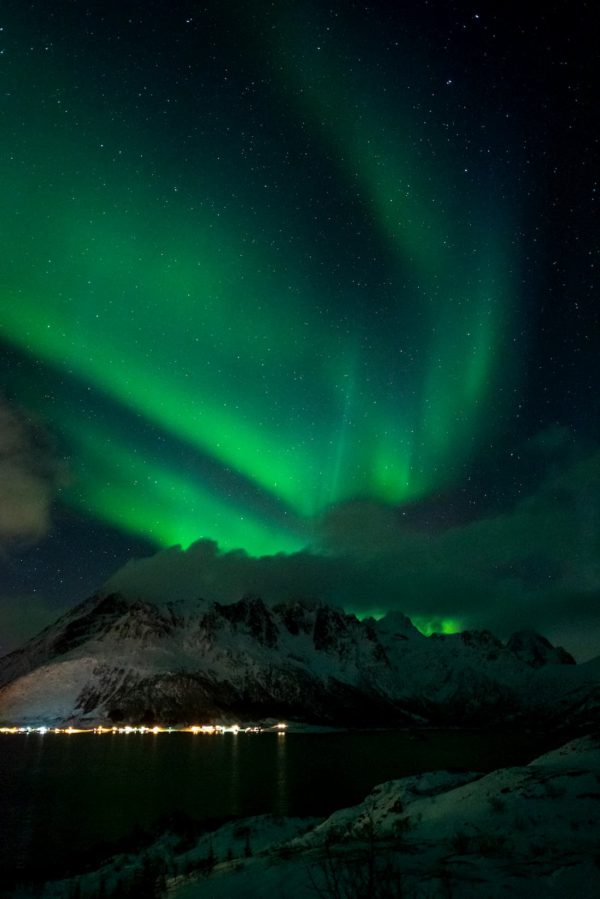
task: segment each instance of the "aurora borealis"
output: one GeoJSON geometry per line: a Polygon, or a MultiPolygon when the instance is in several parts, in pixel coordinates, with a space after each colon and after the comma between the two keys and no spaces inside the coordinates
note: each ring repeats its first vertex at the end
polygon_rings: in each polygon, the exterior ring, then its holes
{"type": "MultiPolygon", "coordinates": [[[[133,540],[154,549],[209,538],[225,550],[243,549],[252,556],[328,549],[332,520],[366,503],[418,523],[431,512],[438,526],[440,497],[447,497],[449,523],[492,515],[541,479],[514,467],[524,441],[552,426],[581,431],[589,384],[589,355],[566,386],[555,364],[546,381],[535,329],[542,324],[548,360],[561,356],[559,335],[576,335],[562,319],[548,319],[545,278],[557,256],[566,298],[577,281],[577,255],[547,242],[555,223],[540,197],[545,155],[565,156],[531,118],[535,102],[555,92],[554,76],[530,80],[515,100],[525,70],[504,68],[511,32],[494,15],[468,8],[406,13],[392,5],[220,3],[127,3],[114,10],[77,3],[7,5],[3,22],[2,289],[3,380],[8,403],[34,416],[66,463],[57,503],[58,519],[76,523],[89,547],[98,528],[126,553],[133,540]]],[[[511,57],[536,68],[533,40],[511,57]]]]}

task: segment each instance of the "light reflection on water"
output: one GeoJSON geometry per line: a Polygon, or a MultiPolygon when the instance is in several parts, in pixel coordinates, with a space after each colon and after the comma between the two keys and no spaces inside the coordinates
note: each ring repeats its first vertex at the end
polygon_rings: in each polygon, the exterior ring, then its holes
{"type": "Polygon", "coordinates": [[[240,776],[240,746],[239,742],[240,738],[239,734],[232,734],[227,741],[230,750],[228,762],[230,773],[228,781],[229,793],[229,808],[231,814],[237,816],[241,814],[240,776]]]}
{"type": "Polygon", "coordinates": [[[277,734],[276,775],[276,794],[275,813],[279,815],[284,815],[288,814],[287,776],[286,757],[286,742],[287,736],[285,732],[280,732],[277,734]]]}
{"type": "Polygon", "coordinates": [[[547,740],[536,735],[451,732],[365,731],[323,734],[229,734],[209,736],[186,734],[108,734],[0,736],[0,820],[3,832],[0,841],[0,871],[23,870],[32,864],[45,865],[51,860],[64,865],[89,850],[121,840],[137,830],[152,833],[174,816],[186,816],[201,822],[215,822],[232,817],[269,813],[280,815],[323,815],[361,800],[378,782],[428,770],[451,768],[489,770],[500,765],[525,763],[549,746],[547,740]]]}

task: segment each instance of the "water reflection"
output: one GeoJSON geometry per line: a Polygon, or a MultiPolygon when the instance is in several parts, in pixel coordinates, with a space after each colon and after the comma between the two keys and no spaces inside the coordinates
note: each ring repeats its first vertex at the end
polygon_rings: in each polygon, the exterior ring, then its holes
{"type": "Polygon", "coordinates": [[[153,833],[163,820],[179,810],[200,821],[270,813],[285,815],[323,815],[361,800],[377,783],[426,770],[461,768],[489,770],[500,765],[523,764],[550,747],[546,738],[527,734],[460,733],[456,732],[426,732],[418,742],[407,732],[304,734],[226,734],[209,736],[186,734],[75,735],[71,736],[41,735],[0,737],[0,871],[23,870],[29,865],[65,864],[100,844],[111,844],[139,830],[153,833]]]}
{"type": "Polygon", "coordinates": [[[240,736],[236,733],[223,735],[229,745],[228,769],[229,773],[228,779],[229,813],[236,816],[241,815],[240,776],[241,778],[240,765],[240,736]]]}
{"type": "Polygon", "coordinates": [[[288,807],[287,763],[286,752],[287,739],[285,731],[280,731],[277,735],[276,760],[276,791],[275,810],[276,814],[283,815],[289,814],[288,807]]]}
{"type": "MultiPolygon", "coordinates": [[[[28,733],[25,737],[24,755],[28,757],[28,767],[29,775],[22,794],[22,802],[11,822],[13,827],[22,829],[22,839],[17,849],[15,861],[19,867],[24,867],[27,863],[28,851],[35,839],[40,824],[35,814],[35,810],[43,800],[43,780],[42,776],[44,747],[44,736],[28,733]]],[[[66,748],[64,765],[68,762],[67,746],[66,748]]],[[[47,825],[52,826],[53,822],[50,820],[47,825]]],[[[52,810],[50,809],[50,818],[52,818],[52,810]]]]}

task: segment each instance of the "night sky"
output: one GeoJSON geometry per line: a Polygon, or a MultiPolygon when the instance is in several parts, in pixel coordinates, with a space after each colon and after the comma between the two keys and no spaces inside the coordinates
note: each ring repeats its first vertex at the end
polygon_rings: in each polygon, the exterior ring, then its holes
{"type": "Polygon", "coordinates": [[[502,636],[519,627],[536,627],[583,659],[600,652],[600,448],[598,394],[598,116],[595,32],[590,4],[552,4],[540,14],[522,3],[191,2],[8,1],[2,5],[0,28],[1,113],[0,512],[0,652],[7,651],[99,586],[127,560],[180,544],[147,568],[152,586],[181,591],[186,576],[202,594],[233,601],[243,592],[319,596],[363,615],[399,608],[429,630],[489,626],[502,636]]]}

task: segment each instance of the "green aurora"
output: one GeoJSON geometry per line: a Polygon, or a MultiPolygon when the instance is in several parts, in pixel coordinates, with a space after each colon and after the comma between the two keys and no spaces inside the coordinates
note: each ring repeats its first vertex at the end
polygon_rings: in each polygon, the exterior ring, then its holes
{"type": "Polygon", "coordinates": [[[420,500],[457,482],[471,459],[492,439],[503,387],[515,373],[519,362],[508,354],[516,294],[511,212],[489,182],[466,179],[459,151],[441,140],[432,146],[409,95],[396,88],[384,94],[374,80],[341,67],[339,53],[318,51],[301,29],[283,22],[272,43],[272,60],[284,60],[272,97],[274,132],[287,130],[292,145],[307,128],[323,159],[287,156],[270,133],[263,140],[273,145],[267,171],[257,170],[244,152],[239,109],[222,106],[220,126],[185,143],[186,118],[164,102],[164,119],[148,119],[142,102],[120,95],[114,73],[100,96],[81,58],[76,76],[65,72],[59,54],[38,57],[30,77],[25,107],[12,110],[11,149],[2,162],[4,269],[0,337],[16,351],[46,367],[45,389],[14,379],[19,401],[48,415],[48,396],[55,415],[49,423],[72,459],[73,476],[61,499],[82,513],[166,546],[212,537],[225,549],[242,548],[254,555],[296,551],[314,542],[315,521],[332,505],[367,498],[396,506],[420,500]],[[318,189],[331,181],[328,218],[319,206],[318,189]],[[362,238],[347,239],[349,221],[360,223],[362,238]],[[71,382],[80,386],[76,402],[70,393],[71,382]]]}

